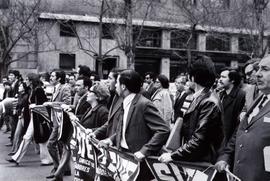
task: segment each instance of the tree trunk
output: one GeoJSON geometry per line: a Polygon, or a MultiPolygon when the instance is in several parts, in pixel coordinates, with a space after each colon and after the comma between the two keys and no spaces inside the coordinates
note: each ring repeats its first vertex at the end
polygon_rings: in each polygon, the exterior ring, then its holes
{"type": "Polygon", "coordinates": [[[130,0],[125,0],[125,4],[126,22],[126,49],[125,53],[127,57],[127,68],[130,69],[134,69],[134,62],[135,64],[134,57],[134,48],[135,46],[133,44],[133,34],[132,17],[132,1],[130,0]]]}

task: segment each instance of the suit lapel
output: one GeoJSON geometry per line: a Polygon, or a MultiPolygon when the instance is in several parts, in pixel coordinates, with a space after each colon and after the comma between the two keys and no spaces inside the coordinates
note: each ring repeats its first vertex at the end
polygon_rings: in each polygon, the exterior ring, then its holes
{"type": "Polygon", "coordinates": [[[109,115],[108,120],[110,120],[113,116],[120,108],[122,104],[123,100],[122,98],[118,96],[114,96],[113,102],[111,106],[109,111],[109,115]]]}
{"type": "Polygon", "coordinates": [[[60,92],[63,86],[64,85],[59,85],[58,89],[56,91],[53,95],[53,97],[52,101],[55,101],[56,98],[60,92]]]}
{"type": "Polygon", "coordinates": [[[88,94],[84,94],[79,100],[78,102],[78,106],[76,107],[75,114],[77,114],[77,113],[82,106],[87,103],[85,99],[86,99],[87,95],[88,94]]]}
{"type": "Polygon", "coordinates": [[[249,124],[248,123],[248,127],[249,127],[262,117],[269,112],[270,112],[270,102],[269,100],[263,108],[261,108],[261,109],[257,115],[253,117],[249,124]]]}

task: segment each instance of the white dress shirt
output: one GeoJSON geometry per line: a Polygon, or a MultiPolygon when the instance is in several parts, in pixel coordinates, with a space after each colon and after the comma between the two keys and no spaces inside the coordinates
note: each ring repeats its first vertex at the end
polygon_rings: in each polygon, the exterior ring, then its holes
{"type": "MultiPolygon", "coordinates": [[[[248,123],[250,123],[253,117],[255,117],[259,112],[260,111],[259,106],[262,102],[264,98],[264,96],[259,102],[254,108],[253,110],[250,114],[248,118],[248,123]]],[[[263,108],[266,104],[267,104],[270,99],[270,94],[268,95],[267,95],[267,98],[262,105],[263,108]]],[[[263,95],[265,96],[266,96],[266,95],[263,95]]]]}
{"type": "Polygon", "coordinates": [[[126,129],[127,123],[127,118],[130,107],[133,100],[136,95],[135,93],[132,93],[130,94],[126,97],[124,98],[123,103],[124,114],[123,117],[123,122],[122,133],[121,137],[120,146],[123,148],[128,149],[128,147],[125,136],[126,129]]]}

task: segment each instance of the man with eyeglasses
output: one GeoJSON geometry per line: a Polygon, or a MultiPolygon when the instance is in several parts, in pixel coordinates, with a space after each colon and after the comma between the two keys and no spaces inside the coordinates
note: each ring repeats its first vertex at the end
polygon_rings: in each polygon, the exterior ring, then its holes
{"type": "Polygon", "coordinates": [[[244,67],[245,77],[246,83],[243,89],[246,93],[246,103],[244,109],[245,112],[259,95],[259,89],[257,88],[256,81],[256,73],[258,69],[258,64],[260,60],[257,58],[253,58],[248,61],[244,67]]]}
{"type": "Polygon", "coordinates": [[[154,85],[155,76],[153,72],[147,72],[146,74],[145,72],[145,77],[144,82],[146,85],[143,91],[142,90],[142,95],[150,100],[153,94],[156,90],[156,87],[154,85]]]}

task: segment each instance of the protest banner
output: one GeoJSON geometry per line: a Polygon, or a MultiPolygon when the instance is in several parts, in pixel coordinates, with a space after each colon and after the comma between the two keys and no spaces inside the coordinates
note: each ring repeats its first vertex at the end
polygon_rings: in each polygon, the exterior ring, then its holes
{"type": "MultiPolygon", "coordinates": [[[[139,172],[139,163],[134,159],[133,155],[121,152],[116,149],[111,147],[108,149],[99,148],[97,144],[98,144],[98,140],[89,137],[86,130],[77,120],[71,119],[73,127],[73,132],[71,140],[71,147],[73,155],[73,159],[75,162],[75,174],[76,180],[81,180],[86,179],[87,176],[94,176],[91,174],[95,173],[96,177],[96,180],[98,180],[98,177],[102,175],[114,178],[115,180],[128,181],[136,180],[139,172]]],[[[69,116],[73,116],[70,113],[69,116]]]]}
{"type": "MultiPolygon", "coordinates": [[[[91,138],[86,130],[78,121],[71,119],[73,126],[73,132],[71,140],[71,147],[75,164],[75,176],[74,180],[87,180],[90,176],[96,180],[98,180],[101,175],[110,177],[117,181],[119,180],[124,181],[131,181],[135,180],[139,174],[140,163],[134,159],[134,155],[119,151],[113,147],[106,149],[98,147],[98,140],[91,138]]],[[[146,158],[146,162],[157,181],[212,181],[216,175],[216,171],[212,164],[206,163],[180,162],[161,163],[156,157],[151,156],[146,158]]],[[[226,173],[228,181],[241,181],[237,177],[230,172],[226,173]]]]}
{"type": "Polygon", "coordinates": [[[216,173],[216,171],[213,167],[213,165],[206,163],[202,163],[180,162],[171,162],[167,164],[166,163],[162,163],[158,161],[157,157],[148,157],[146,160],[147,164],[155,177],[157,181],[212,181],[216,173]]]}

